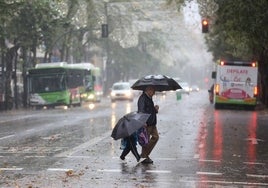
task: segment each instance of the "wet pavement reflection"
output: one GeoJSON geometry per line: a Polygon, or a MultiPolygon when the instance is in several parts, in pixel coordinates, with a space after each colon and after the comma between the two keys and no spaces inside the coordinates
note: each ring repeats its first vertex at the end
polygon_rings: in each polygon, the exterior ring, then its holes
{"type": "MultiPolygon", "coordinates": [[[[51,187],[55,188],[70,187],[74,188],[79,187],[142,187],[170,188],[185,187],[189,188],[232,187],[268,187],[267,159],[268,155],[266,143],[268,139],[268,129],[266,124],[268,117],[268,113],[262,112],[228,110],[214,110],[209,101],[204,101],[208,91],[203,91],[184,95],[178,102],[174,92],[163,96],[156,96],[155,101],[161,107],[158,116],[158,127],[160,138],[151,156],[155,163],[147,165],[137,162],[130,152],[125,161],[120,160],[120,141],[111,139],[111,132],[118,119],[123,115],[136,110],[136,98],[134,102],[124,101],[118,101],[111,103],[107,100],[90,108],[88,104],[80,108],[62,109],[50,109],[18,114],[14,119],[2,118],[6,121],[1,123],[0,144],[0,177],[0,187],[51,187]]],[[[139,152],[142,147],[138,146],[139,152]]]]}

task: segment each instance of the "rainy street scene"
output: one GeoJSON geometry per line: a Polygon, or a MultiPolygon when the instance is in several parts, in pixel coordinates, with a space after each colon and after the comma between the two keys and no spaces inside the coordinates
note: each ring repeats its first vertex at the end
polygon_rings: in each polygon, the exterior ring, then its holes
{"type": "Polygon", "coordinates": [[[259,188],[268,187],[268,81],[267,76],[268,66],[267,1],[178,0],[19,0],[15,1],[0,0],[0,188],[184,188],[259,188]]]}

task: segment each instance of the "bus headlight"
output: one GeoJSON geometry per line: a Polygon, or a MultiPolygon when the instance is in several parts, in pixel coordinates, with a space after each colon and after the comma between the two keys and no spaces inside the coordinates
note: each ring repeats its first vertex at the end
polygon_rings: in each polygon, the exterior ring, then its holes
{"type": "Polygon", "coordinates": [[[90,100],[90,99],[94,99],[95,97],[95,95],[93,94],[89,94],[87,98],[90,100]]]}

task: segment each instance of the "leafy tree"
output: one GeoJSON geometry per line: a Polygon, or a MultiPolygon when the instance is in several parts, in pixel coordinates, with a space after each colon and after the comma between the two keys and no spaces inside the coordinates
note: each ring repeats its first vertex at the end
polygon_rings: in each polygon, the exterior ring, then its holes
{"type": "Polygon", "coordinates": [[[1,21],[0,30],[0,37],[1,63],[1,72],[0,89],[1,99],[3,94],[6,98],[4,99],[5,103],[1,101],[0,105],[0,109],[7,109],[12,107],[9,102],[12,98],[11,93],[11,89],[10,85],[11,85],[12,69],[10,66],[12,58],[12,52],[14,52],[14,47],[11,51],[11,48],[15,46],[12,46],[11,46],[8,40],[6,40],[9,35],[9,28],[8,26],[10,22],[11,18],[11,16],[16,9],[17,3],[9,3],[5,1],[1,0],[0,3],[0,23],[1,21]],[[10,65],[7,67],[11,70],[6,70],[7,65],[10,65]],[[9,63],[7,63],[7,60],[9,60],[9,63]],[[10,51],[9,53],[7,52],[10,51]]]}
{"type": "MultiPolygon", "coordinates": [[[[20,49],[22,56],[23,67],[24,83],[26,83],[26,72],[28,66],[33,66],[36,61],[36,51],[39,46],[43,44],[43,36],[45,36],[42,31],[42,27],[47,27],[48,23],[47,24],[47,19],[52,11],[50,1],[46,0],[42,1],[34,0],[30,1],[24,0],[19,1],[0,1],[2,10],[0,14],[0,19],[5,23],[1,27],[1,53],[2,57],[1,61],[3,70],[6,68],[6,71],[1,71],[4,75],[5,83],[6,100],[6,109],[11,109],[13,105],[13,99],[11,91],[11,87],[12,73],[15,78],[15,86],[16,86],[16,72],[18,56],[18,49],[20,49]]],[[[27,97],[25,92],[24,99],[25,103],[27,97]]],[[[15,87],[15,99],[17,92],[17,88],[15,87]]],[[[27,91],[26,84],[25,84],[24,92],[27,91]]]]}
{"type": "MultiPolygon", "coordinates": [[[[264,104],[268,105],[268,75],[267,77],[268,65],[267,63],[268,59],[268,14],[267,10],[268,2],[264,0],[253,1],[249,0],[238,0],[234,1],[230,0],[198,0],[200,11],[200,16],[207,17],[210,19],[210,33],[205,37],[210,51],[211,51],[215,60],[220,58],[252,60],[257,60],[259,63],[259,70],[260,76],[259,80],[261,93],[260,97],[264,104]]],[[[169,3],[175,3],[179,6],[186,2],[188,0],[168,0],[169,3]]]]}
{"type": "Polygon", "coordinates": [[[264,8],[268,6],[268,2],[264,0],[256,1],[248,1],[239,0],[235,1],[217,1],[219,7],[216,13],[217,16],[213,25],[212,26],[212,32],[208,38],[208,42],[210,49],[213,53],[215,58],[225,57],[241,59],[247,59],[257,60],[259,64],[260,81],[261,85],[260,89],[261,93],[260,97],[263,102],[267,105],[268,99],[267,76],[267,61],[268,56],[267,51],[268,43],[268,35],[267,31],[268,27],[268,14],[266,8],[264,8]],[[217,46],[215,46],[219,44],[223,47],[221,53],[217,46]],[[213,41],[218,41],[216,43],[213,41]]]}

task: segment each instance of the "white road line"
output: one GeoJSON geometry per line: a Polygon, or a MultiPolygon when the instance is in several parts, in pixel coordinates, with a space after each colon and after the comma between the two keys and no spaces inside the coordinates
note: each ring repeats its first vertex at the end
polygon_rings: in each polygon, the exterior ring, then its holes
{"type": "Polygon", "coordinates": [[[199,154],[195,154],[193,158],[196,159],[200,158],[200,155],[199,154]]]}
{"type": "Polygon", "coordinates": [[[59,168],[48,168],[47,171],[60,171],[63,172],[61,171],[65,172],[70,171],[73,169],[59,168]]]}
{"type": "Polygon", "coordinates": [[[111,132],[109,131],[105,133],[100,136],[96,137],[93,139],[89,140],[89,141],[82,144],[70,150],[56,155],[55,157],[68,157],[74,154],[75,153],[85,149],[92,145],[93,145],[110,136],[111,132]]]}
{"type": "Polygon", "coordinates": [[[163,173],[168,174],[166,173],[171,173],[171,171],[165,170],[146,170],[147,173],[163,173]]]}
{"type": "Polygon", "coordinates": [[[251,162],[244,162],[244,164],[257,165],[265,165],[265,163],[251,162]]]}
{"type": "Polygon", "coordinates": [[[18,171],[23,170],[23,168],[19,168],[13,167],[15,168],[0,168],[0,171],[18,171]]]}
{"type": "MultiPolygon", "coordinates": [[[[196,182],[207,183],[214,183],[226,185],[233,185],[231,186],[235,185],[239,185],[254,186],[268,186],[268,183],[259,183],[243,182],[236,182],[230,181],[232,182],[226,181],[216,181],[216,180],[214,181],[210,180],[212,181],[208,180],[200,180],[202,181],[198,181],[196,182]]],[[[185,181],[185,182],[189,182],[188,181],[185,181]]],[[[193,181],[189,181],[190,182],[191,182],[193,181]]]]}
{"type": "Polygon", "coordinates": [[[264,175],[252,174],[246,174],[247,177],[251,177],[260,178],[267,178],[268,176],[268,175],[264,175]]]}
{"type": "Polygon", "coordinates": [[[196,172],[197,175],[207,175],[220,176],[222,175],[222,173],[212,172],[196,172]]]}
{"type": "Polygon", "coordinates": [[[25,158],[46,158],[48,156],[39,156],[36,155],[32,156],[25,156],[25,158]]]}
{"type": "Polygon", "coordinates": [[[1,140],[13,137],[16,135],[13,134],[11,135],[5,136],[0,138],[0,140],[1,140]]]}
{"type": "Polygon", "coordinates": [[[33,116],[35,115],[30,115],[26,116],[27,115],[20,117],[17,118],[4,120],[0,121],[0,123],[4,123],[13,121],[22,120],[33,116]]]}
{"type": "Polygon", "coordinates": [[[26,130],[26,132],[31,132],[35,130],[36,129],[30,129],[26,130]]]}
{"type": "Polygon", "coordinates": [[[203,162],[208,162],[219,163],[221,161],[219,160],[205,160],[201,159],[198,161],[203,162]]]}

